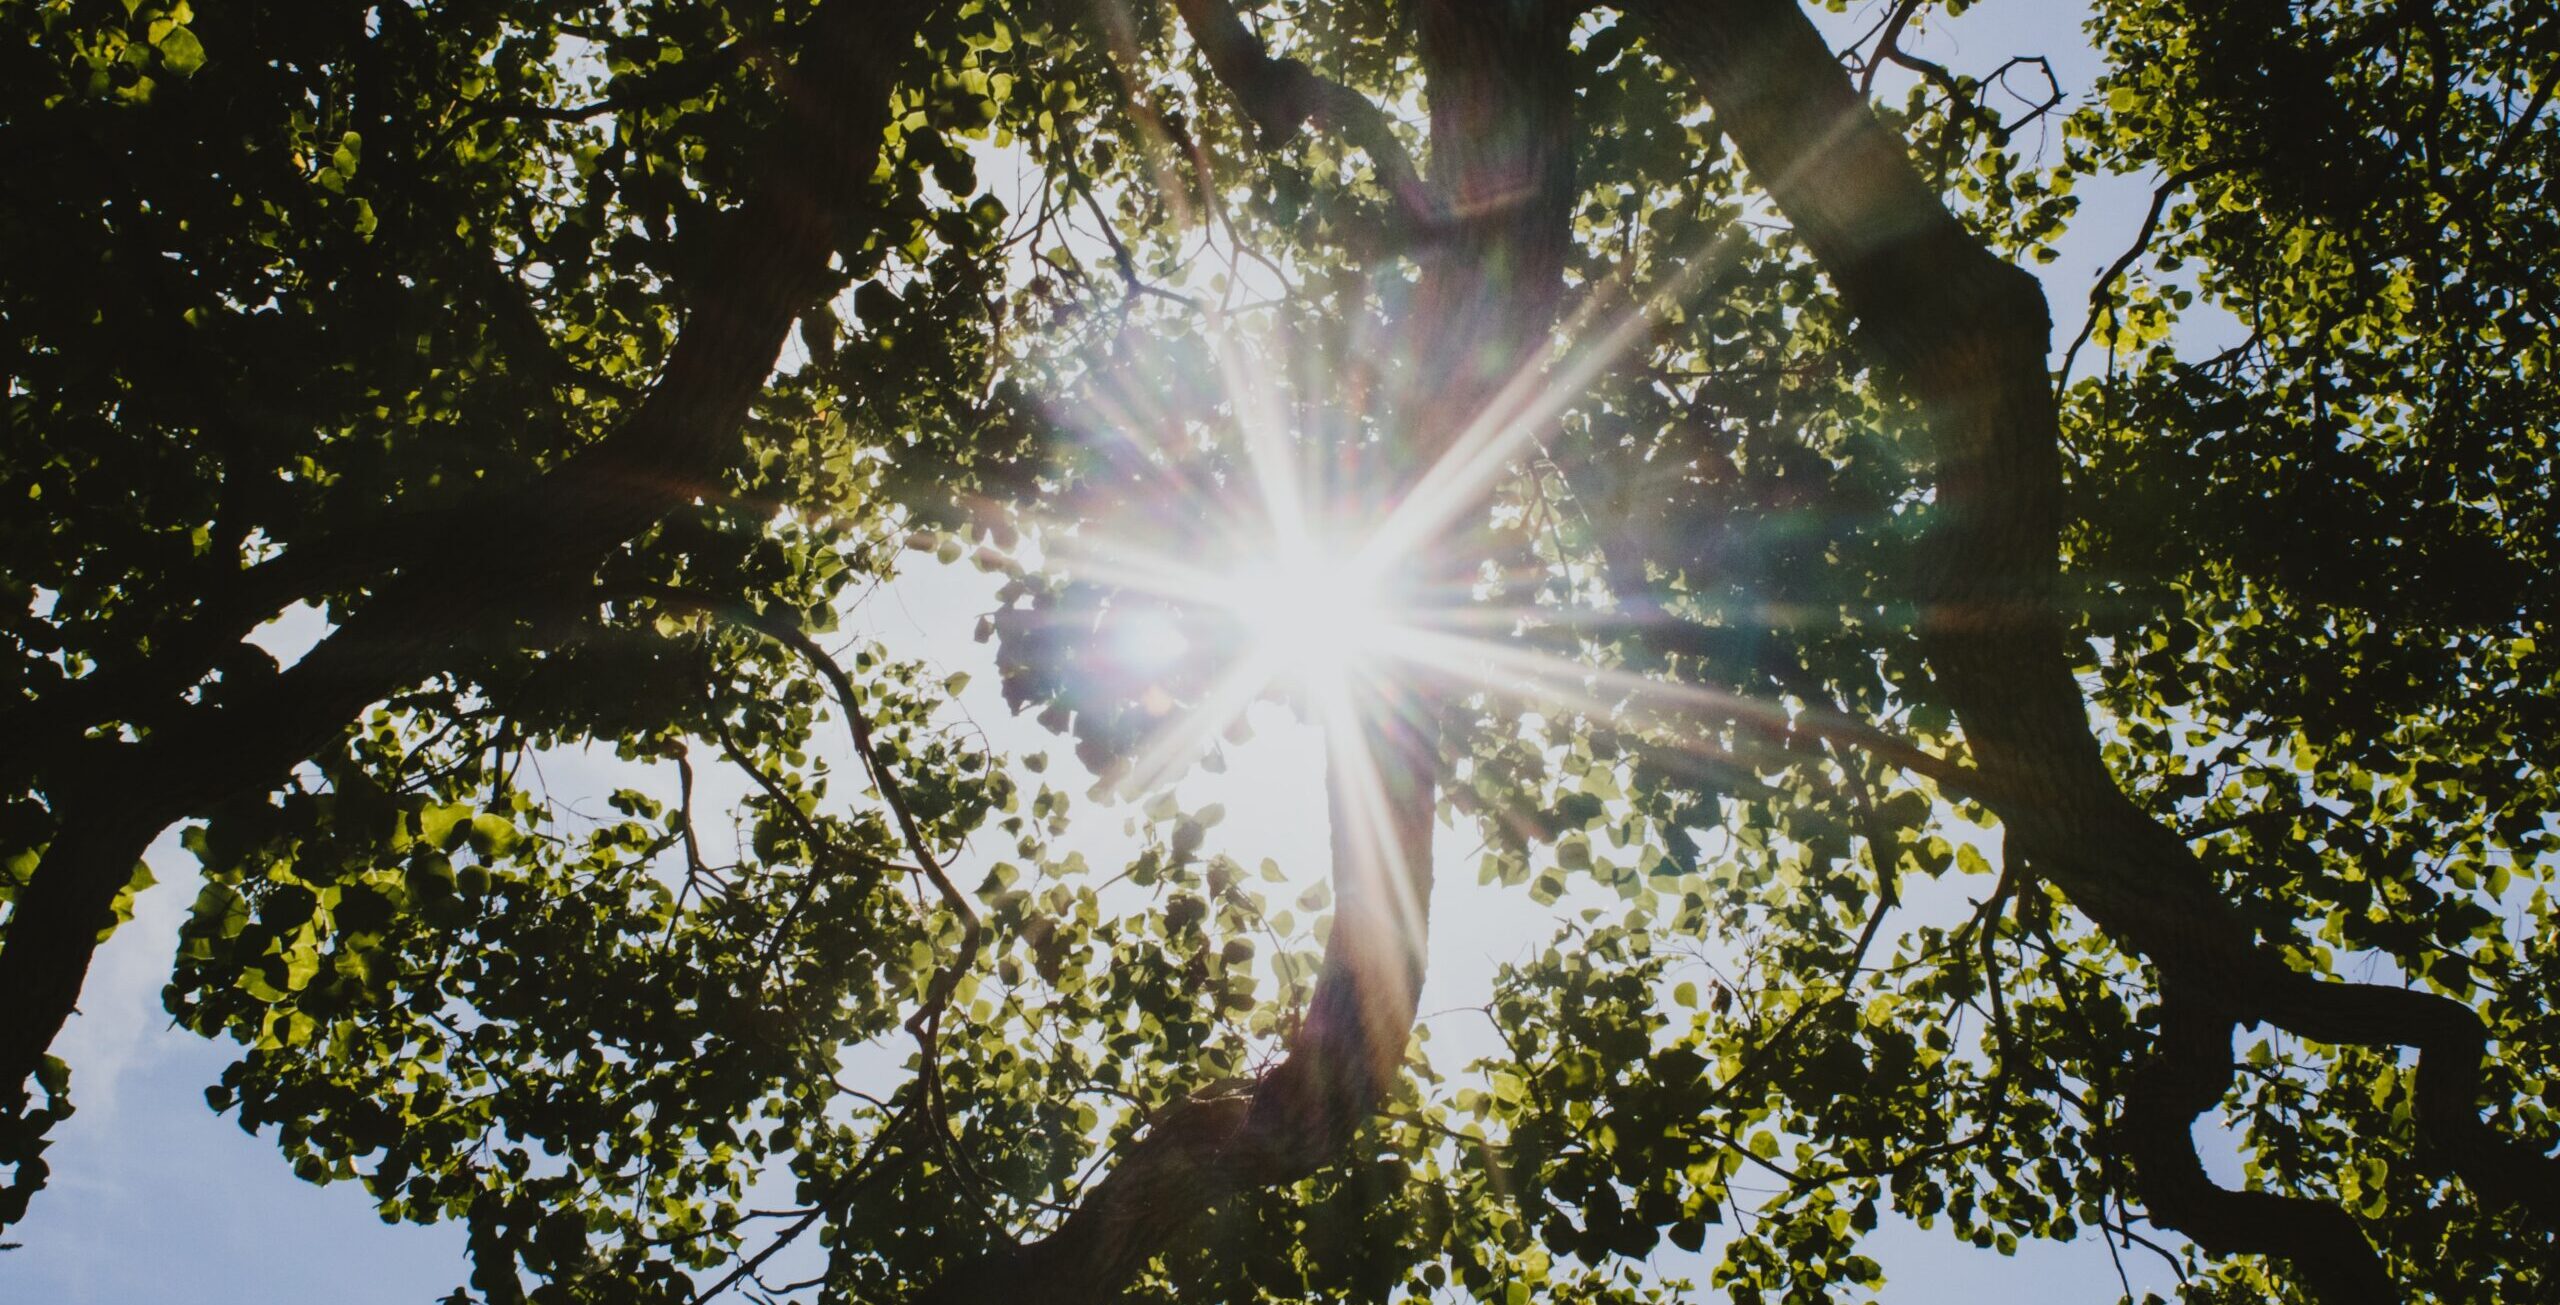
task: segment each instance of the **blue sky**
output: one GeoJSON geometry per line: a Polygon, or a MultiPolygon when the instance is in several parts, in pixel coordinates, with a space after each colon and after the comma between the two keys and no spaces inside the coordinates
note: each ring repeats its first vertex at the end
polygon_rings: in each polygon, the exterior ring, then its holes
{"type": "MultiPolygon", "coordinates": [[[[0,1255],[0,1303],[192,1305],[309,1296],[356,1305],[423,1305],[448,1293],[468,1275],[458,1227],[384,1226],[357,1186],[311,1187],[292,1177],[268,1139],[250,1137],[206,1107],[201,1094],[231,1059],[226,1048],[168,1029],[159,1002],[178,921],[194,894],[192,862],[165,837],[150,860],[164,883],[139,901],[135,919],[102,950],[82,1007],[57,1049],[75,1065],[79,1113],[56,1133],[53,1184],[10,1237],[24,1247],[0,1255]]],[[[1217,833],[1224,848],[1250,860],[1269,854],[1300,876],[1321,876],[1323,841],[1320,749],[1311,731],[1266,711],[1256,741],[1233,753],[1229,774],[1186,784],[1188,802],[1224,801],[1231,815],[1217,833]]],[[[1891,1278],[1891,1300],[2112,1301],[2120,1287],[2100,1242],[2032,1246],[2004,1259],[1889,1220],[1870,1240],[1891,1278]]],[[[1028,721],[1005,716],[988,650],[969,638],[994,582],[970,570],[924,564],[919,573],[870,598],[848,626],[887,641],[894,651],[972,673],[965,704],[1000,748],[1063,750],[1028,721]]],[[[1474,891],[1472,840],[1447,837],[1435,915],[1434,961],[1426,1012],[1481,1002],[1495,965],[1546,939],[1571,903],[1541,912],[1520,895],[1474,891]]],[[[2067,92],[2085,92],[2096,68],[2077,28],[2085,7],[2074,0],[1988,0],[1926,48],[1964,68],[1986,68],[2013,52],[2051,55],[2067,92]]],[[[2076,326],[2091,278],[2132,233],[2147,193],[2138,182],[2082,191],[2087,206],[2062,261],[2043,271],[2065,339],[2076,326]]],[[[1433,1019],[1434,1060],[1453,1070],[1470,1055],[1471,1016],[1433,1019]]],[[[1114,817],[1088,809],[1080,846],[1099,864],[1121,845],[1114,817]]],[[[593,790],[607,768],[569,759],[547,768],[560,796],[593,790]]],[[[2138,1287],[2167,1288],[2160,1269],[2127,1258],[2138,1287]]],[[[1661,1266],[1703,1278],[1704,1266],[1667,1251],[1661,1266]]],[[[1854,4],[1849,15],[1822,20],[1845,31],[1866,9],[1854,4]]]]}

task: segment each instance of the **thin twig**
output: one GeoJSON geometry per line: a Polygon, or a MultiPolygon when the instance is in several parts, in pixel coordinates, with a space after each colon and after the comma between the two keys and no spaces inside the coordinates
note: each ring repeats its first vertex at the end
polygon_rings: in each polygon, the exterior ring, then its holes
{"type": "Polygon", "coordinates": [[[957,1171],[975,1178],[975,1170],[952,1138],[941,1105],[938,1039],[941,1018],[969,964],[977,956],[983,937],[982,921],[946,873],[917,822],[902,790],[878,755],[870,723],[850,679],[834,658],[792,620],[736,602],[666,586],[638,585],[629,591],[667,605],[682,607],[732,619],[800,653],[828,683],[843,712],[856,749],[875,790],[890,811],[916,865],[964,927],[958,960],[937,969],[923,1000],[904,1025],[918,1042],[920,1054],[920,1099],[935,1123],[935,1132],[957,1171]]]}
{"type": "Polygon", "coordinates": [[[2113,287],[2147,251],[2159,228],[2170,198],[2193,183],[2254,161],[2255,156],[2218,161],[2183,170],[2165,179],[2155,191],[2144,222],[2133,242],[2110,266],[2089,292],[2090,311],[2068,349],[2056,374],[2057,395],[2067,383],[2079,351],[2092,336],[2099,318],[2114,307],[2113,287]]]}
{"type": "Polygon", "coordinates": [[[1922,0],[1901,0],[1883,27],[1876,53],[1864,60],[1858,87],[1861,99],[1871,98],[1877,74],[1889,57],[1888,52],[1898,51],[1898,40],[1902,32],[1920,7],[1922,0]]]}

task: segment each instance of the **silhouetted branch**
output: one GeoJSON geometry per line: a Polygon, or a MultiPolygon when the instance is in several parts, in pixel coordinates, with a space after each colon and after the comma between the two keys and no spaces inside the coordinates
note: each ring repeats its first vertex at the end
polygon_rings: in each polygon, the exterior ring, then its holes
{"type": "Polygon", "coordinates": [[[2067,350],[2055,374],[2057,388],[2067,383],[2079,351],[2092,336],[2099,318],[2115,306],[2114,286],[2147,251],[2161,224],[2168,203],[2178,192],[2200,180],[2238,167],[2251,160],[2231,159],[2184,170],[2169,177],[2156,188],[2144,221],[2131,245],[2105,270],[2090,292],[2090,310],[2067,350]]]}
{"type": "Polygon", "coordinates": [[[2324,1297],[2355,1302],[2396,1298],[2373,1249],[2344,1210],[2295,1197],[2225,1191],[2205,1180],[2185,1128],[2229,1087],[2229,1030],[2236,1021],[2265,1020],[2315,1041],[2416,1048],[2418,1132],[2479,1197],[2560,1227],[2560,1161],[2489,1127],[2479,1105],[2488,1028],[2468,1005],[2430,993],[2302,975],[2267,944],[2180,837],[2124,795],[2093,736],[2056,597],[2064,502],[2058,409],[2046,361],[2051,321],[2038,283],[1969,234],[1912,166],[1905,144],[1874,116],[1793,0],[1631,0],[1658,54],[1697,81],[1726,133],[1837,288],[1886,387],[1928,415],[1942,516],[1932,528],[1920,639],[1939,691],[1955,711],[2010,849],[2116,942],[2154,964],[2164,993],[2159,1046],[2127,1097],[2127,1134],[2144,1157],[2136,1177],[2155,1210],[2213,1249],[2282,1255],[2324,1297]]]}
{"type": "Polygon", "coordinates": [[[1216,76],[1237,99],[1247,118],[1255,124],[1267,149],[1281,145],[1308,122],[1363,149],[1407,224],[1424,231],[1438,226],[1442,216],[1417,167],[1383,111],[1351,88],[1318,75],[1297,59],[1272,57],[1227,0],[1174,0],[1184,23],[1216,76]]]}

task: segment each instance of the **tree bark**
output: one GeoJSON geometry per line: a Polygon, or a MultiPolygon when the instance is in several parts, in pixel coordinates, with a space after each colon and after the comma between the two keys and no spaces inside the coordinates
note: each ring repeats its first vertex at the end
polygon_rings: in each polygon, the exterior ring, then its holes
{"type": "Polygon", "coordinates": [[[113,922],[109,908],[147,845],[167,825],[228,796],[268,790],[298,762],[330,744],[371,702],[435,672],[458,644],[543,608],[546,594],[584,589],[606,554],[715,481],[796,317],[828,283],[838,218],[858,211],[884,145],[891,88],[928,6],[925,0],[833,4],[819,11],[797,62],[783,72],[785,115],[768,147],[770,186],[702,234],[716,243],[718,272],[688,287],[683,334],[645,400],[614,433],[544,477],[461,514],[408,571],[386,577],[363,607],[263,690],[223,705],[194,707],[135,742],[66,741],[81,759],[42,791],[54,819],[51,837],[0,938],[0,1151],[2,1164],[36,1141],[21,1137],[29,1080],[75,1006],[97,943],[113,922]]]}
{"type": "Polygon", "coordinates": [[[2230,1033],[2236,1021],[2266,1020],[2316,1040],[2420,1047],[2420,1125],[2479,1196],[2552,1218],[2560,1163],[2487,1129],[2475,1100],[2485,1030],[2469,1007],[2431,994],[2302,976],[2260,942],[2178,834],[2139,810],[2107,772],[2072,667],[2056,595],[2063,504],[2058,414],[2046,365],[2051,325],[2038,283],[1973,240],[1919,177],[1900,141],[1872,114],[1794,0],[1629,0],[1655,51],[1696,82],[1725,133],[1836,286],[1861,327],[1859,341],[1886,383],[1921,409],[1938,458],[1938,517],[1922,621],[1923,648],[1980,769],[1979,797],[2001,818],[2008,847],[2116,940],[2154,963],[2171,1007],[2118,1130],[2154,1219],[2212,1250],[2282,1255],[2328,1301],[2388,1300],[2394,1296],[2376,1253],[2342,1213],[2312,1200],[2220,1190],[2203,1177],[2186,1126],[2228,1086],[2230,1033]]]}

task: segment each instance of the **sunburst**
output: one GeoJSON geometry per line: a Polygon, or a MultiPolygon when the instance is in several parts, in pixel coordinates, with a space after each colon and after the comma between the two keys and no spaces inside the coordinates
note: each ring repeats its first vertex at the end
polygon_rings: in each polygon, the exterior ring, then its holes
{"type": "Polygon", "coordinates": [[[1525,627],[1574,617],[1551,607],[1502,607],[1471,590],[1463,540],[1480,527],[1497,488],[1608,368],[1650,339],[1655,307],[1675,303],[1743,247],[1730,231],[1674,265],[1683,273],[1641,298],[1610,286],[1593,287],[1558,334],[1571,345],[1551,366],[1527,369],[1474,406],[1473,418],[1435,441],[1437,457],[1383,487],[1376,449],[1337,433],[1396,429],[1396,414],[1309,411],[1289,397],[1318,391],[1358,409],[1385,385],[1327,382],[1318,363],[1224,318],[1208,322],[1218,366],[1176,371],[1169,392],[1105,380],[1090,389],[1081,422],[1108,472],[1114,512],[1090,514],[1048,541],[1050,565],[1117,596],[1094,619],[1116,676],[1149,680],[1153,726],[1118,779],[1130,791],[1174,782],[1257,701],[1274,695],[1297,702],[1327,737],[1334,819],[1354,823],[1341,847],[1378,870],[1401,871],[1388,772],[1399,762],[1376,751],[1381,738],[1426,736],[1433,705],[1455,694],[1486,693],[1542,711],[1621,719],[1715,712],[1727,717],[1745,705],[1528,646],[1516,636],[1525,627]],[[1224,437],[1190,442],[1203,412],[1214,412],[1224,437]]]}

